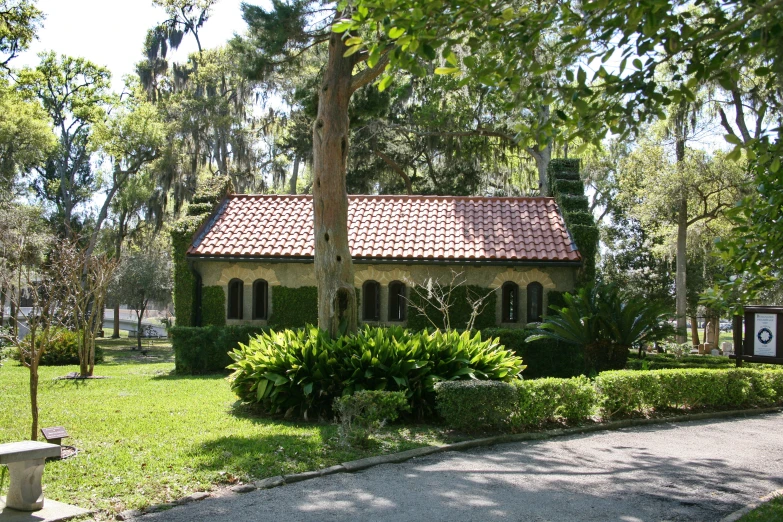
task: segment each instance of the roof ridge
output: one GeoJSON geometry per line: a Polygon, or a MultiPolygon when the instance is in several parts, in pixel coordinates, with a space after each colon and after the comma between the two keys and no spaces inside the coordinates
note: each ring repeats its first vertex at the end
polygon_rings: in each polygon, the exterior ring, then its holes
{"type": "MultiPolygon", "coordinates": [[[[349,194],[347,198],[390,199],[430,199],[435,200],[439,199],[456,200],[537,200],[554,201],[555,198],[550,196],[462,196],[440,195],[416,195],[398,194],[394,195],[390,194],[377,195],[369,194],[349,194]]],[[[310,194],[236,194],[228,194],[228,198],[267,198],[296,199],[310,199],[314,196],[310,194]]]]}

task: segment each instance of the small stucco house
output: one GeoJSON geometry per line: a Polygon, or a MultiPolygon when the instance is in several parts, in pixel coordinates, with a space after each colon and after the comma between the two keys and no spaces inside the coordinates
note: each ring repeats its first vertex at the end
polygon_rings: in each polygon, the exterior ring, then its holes
{"type": "MultiPolygon", "coordinates": [[[[494,294],[488,320],[498,326],[519,327],[541,320],[548,308],[548,294],[574,290],[582,259],[553,198],[536,197],[526,198],[421,196],[379,196],[349,195],[349,237],[354,265],[360,323],[412,325],[411,299],[417,287],[420,291],[432,279],[447,285],[457,273],[467,286],[494,294]]],[[[293,326],[291,317],[298,314],[314,321],[315,293],[312,196],[305,195],[230,195],[223,199],[193,238],[185,256],[202,289],[210,289],[223,310],[211,310],[212,317],[222,313],[226,324],[293,326]]]]}

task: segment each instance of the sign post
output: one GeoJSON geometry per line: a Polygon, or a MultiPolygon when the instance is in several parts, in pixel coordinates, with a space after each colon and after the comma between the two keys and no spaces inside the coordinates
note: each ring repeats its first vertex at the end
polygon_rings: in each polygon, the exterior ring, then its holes
{"type": "Polygon", "coordinates": [[[739,316],[734,317],[734,333],[735,355],[729,357],[735,358],[737,366],[741,366],[743,361],[773,364],[783,364],[783,307],[751,306],[745,308],[744,320],[739,316]],[[744,322],[744,340],[741,325],[744,322]]]}

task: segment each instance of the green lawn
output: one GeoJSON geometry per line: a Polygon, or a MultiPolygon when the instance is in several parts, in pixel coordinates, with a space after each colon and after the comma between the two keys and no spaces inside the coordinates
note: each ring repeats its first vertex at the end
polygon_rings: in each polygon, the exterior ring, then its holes
{"type": "Polygon", "coordinates": [[[778,522],[783,520],[783,496],[779,496],[764,504],[742,517],[738,522],[778,522]]]}
{"type": "MultiPolygon", "coordinates": [[[[45,493],[48,498],[100,510],[100,518],[107,518],[119,511],[177,499],[195,491],[208,490],[218,485],[328,467],[347,460],[445,442],[439,429],[431,427],[394,426],[384,432],[371,449],[360,451],[346,448],[338,443],[336,424],[288,422],[255,416],[240,408],[223,375],[193,376],[171,375],[174,365],[171,347],[163,341],[156,341],[146,357],[129,350],[128,340],[108,340],[101,343],[106,350],[106,362],[96,367],[96,374],[109,378],[89,381],[55,380],[78,367],[45,367],[40,369],[41,381],[39,393],[41,427],[64,426],[72,437],[63,442],[78,448],[79,454],[71,459],[48,463],[44,475],[45,493]]],[[[0,443],[28,439],[30,422],[27,370],[9,360],[0,369],[0,443]]],[[[7,480],[0,487],[0,495],[7,489],[7,480]]]]}

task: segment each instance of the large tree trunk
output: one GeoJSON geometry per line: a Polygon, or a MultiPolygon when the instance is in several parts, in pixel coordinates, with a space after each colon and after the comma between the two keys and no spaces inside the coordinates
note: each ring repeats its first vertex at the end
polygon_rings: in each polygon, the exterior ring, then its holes
{"type": "Polygon", "coordinates": [[[357,305],[354,287],[354,273],[348,241],[346,174],[346,166],[349,144],[349,128],[348,107],[350,98],[354,57],[343,57],[347,48],[339,34],[332,33],[329,42],[329,56],[319,97],[318,115],[313,127],[313,192],[315,245],[314,265],[318,294],[318,326],[333,336],[337,336],[342,326],[346,332],[355,332],[357,328],[357,305]]]}
{"type": "MultiPolygon", "coordinates": [[[[677,243],[676,248],[676,301],[677,331],[677,343],[682,344],[686,342],[686,316],[687,298],[686,277],[687,263],[686,258],[688,219],[688,205],[687,194],[683,185],[680,199],[678,215],[677,243]]],[[[685,142],[682,140],[677,140],[676,145],[677,168],[680,169],[684,161],[685,147],[685,142]]]]}

